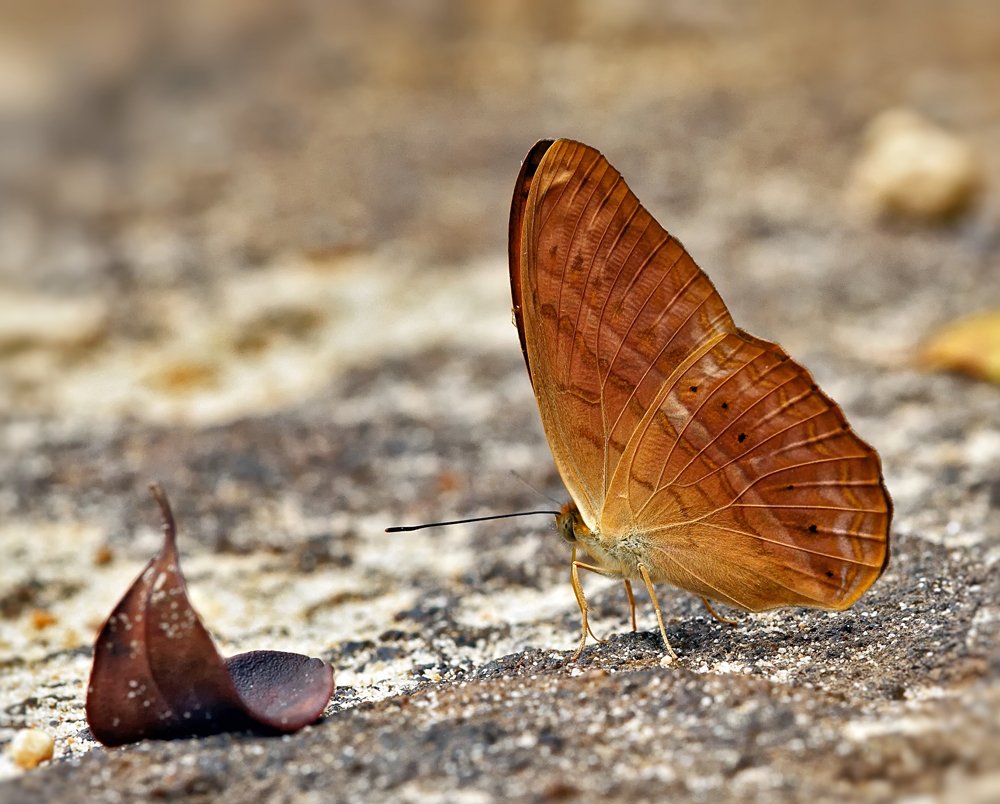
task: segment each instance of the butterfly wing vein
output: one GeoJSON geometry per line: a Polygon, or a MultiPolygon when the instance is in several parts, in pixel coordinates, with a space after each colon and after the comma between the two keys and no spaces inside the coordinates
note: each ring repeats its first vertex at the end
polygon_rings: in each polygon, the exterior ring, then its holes
{"type": "Polygon", "coordinates": [[[579,143],[563,140],[537,145],[526,160],[515,196],[511,222],[511,282],[519,335],[555,462],[587,526],[604,541],[640,544],[653,577],[751,611],[794,605],[841,609],[851,605],[881,573],[887,561],[891,507],[877,453],[852,431],[839,407],[817,387],[809,372],[789,358],[779,346],[738,330],[718,292],[677,239],[668,234],[644,208],[622,178],[599,152],[579,143]]]}

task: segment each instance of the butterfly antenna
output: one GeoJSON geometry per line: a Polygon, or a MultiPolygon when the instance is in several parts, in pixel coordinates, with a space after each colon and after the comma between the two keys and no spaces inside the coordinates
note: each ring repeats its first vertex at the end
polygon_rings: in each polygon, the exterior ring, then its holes
{"type": "Polygon", "coordinates": [[[559,515],[560,511],[541,510],[543,511],[528,511],[478,517],[414,525],[386,527],[385,532],[389,533],[414,531],[426,528],[468,523],[503,519],[515,517],[537,515],[559,515]]]}
{"type": "Polygon", "coordinates": [[[540,496],[545,498],[557,505],[561,504],[559,501],[542,491],[533,485],[525,478],[520,474],[511,468],[509,471],[511,475],[519,480],[526,486],[540,496]]]}

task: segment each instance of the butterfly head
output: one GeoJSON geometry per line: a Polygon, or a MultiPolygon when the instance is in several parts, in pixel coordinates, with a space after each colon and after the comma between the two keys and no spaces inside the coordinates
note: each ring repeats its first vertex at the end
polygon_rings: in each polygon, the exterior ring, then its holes
{"type": "Polygon", "coordinates": [[[575,543],[581,535],[590,534],[590,529],[583,520],[575,503],[571,501],[563,505],[556,517],[557,529],[562,537],[569,543],[575,543]]]}

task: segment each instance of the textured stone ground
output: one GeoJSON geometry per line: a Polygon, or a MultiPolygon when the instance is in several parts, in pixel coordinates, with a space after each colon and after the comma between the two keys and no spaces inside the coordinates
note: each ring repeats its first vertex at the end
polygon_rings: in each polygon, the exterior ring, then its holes
{"type": "Polygon", "coordinates": [[[56,25],[41,6],[17,24],[35,33],[0,51],[15,68],[1,74],[0,341],[0,743],[29,726],[56,736],[56,759],[29,773],[0,758],[0,800],[489,800],[502,797],[706,800],[996,800],[1000,781],[1000,390],[983,383],[919,370],[914,349],[942,322],[1000,304],[1000,19],[989,3],[837,4],[669,3],[649,9],[580,3],[541,16],[527,2],[416,10],[390,3],[367,11],[244,4],[150,16],[62,12],[56,25]],[[708,270],[742,327],[777,341],[805,364],[880,452],[896,510],[889,570],[850,612],[783,611],[717,624],[685,593],[660,591],[680,665],[661,667],[652,609],[640,598],[640,632],[630,634],[622,586],[586,577],[599,634],[611,637],[567,665],[578,627],[565,547],[545,518],[388,536],[387,524],[546,506],[564,496],[545,444],[510,318],[505,259],[507,205],[520,157],[539,136],[573,136],[601,147],[647,205],[708,270]],[[231,735],[105,750],[90,738],[81,708],[94,630],[157,546],[158,520],[144,485],[156,477],[169,492],[180,523],[180,547],[194,603],[226,653],[268,647],[320,655],[336,667],[338,688],[324,721],[288,738],[231,735]],[[959,133],[983,157],[984,195],[969,215],[937,228],[861,218],[844,203],[844,184],[868,119],[903,103],[959,133]]]}

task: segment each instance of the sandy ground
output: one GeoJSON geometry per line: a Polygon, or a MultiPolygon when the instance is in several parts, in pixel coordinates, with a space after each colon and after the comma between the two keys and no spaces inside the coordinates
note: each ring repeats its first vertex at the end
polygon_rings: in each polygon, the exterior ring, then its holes
{"type": "Polygon", "coordinates": [[[105,15],[39,5],[0,30],[0,133],[0,546],[0,744],[28,726],[55,736],[55,759],[28,773],[0,754],[0,800],[424,800],[565,799],[993,801],[1000,792],[1000,391],[982,382],[920,371],[914,351],[944,321],[1000,305],[1000,14],[988,3],[797,4],[776,3],[567,4],[543,14],[532,3],[386,4],[332,7],[233,3],[156,13],[108,8],[105,15]],[[797,610],[742,617],[735,628],[708,619],[697,600],[675,590],[660,591],[679,665],[662,667],[652,610],[641,597],[639,633],[630,634],[622,586],[587,577],[599,635],[611,637],[568,665],[579,617],[568,581],[568,550],[545,518],[387,536],[386,524],[541,507],[565,497],[549,456],[511,322],[505,251],[507,209],[520,158],[539,136],[571,136],[601,147],[650,209],[708,271],[742,327],[779,342],[810,369],[881,455],[896,508],[889,570],[851,611],[835,614],[797,610]],[[268,647],[322,656],[335,666],[338,689],[322,722],[291,737],[224,736],[105,750],[91,739],[81,705],[95,630],[158,544],[158,516],[144,486],[155,477],[167,488],[179,519],[181,552],[194,603],[225,653],[268,647]],[[868,121],[895,105],[913,108],[954,132],[978,153],[984,192],[969,213],[939,226],[871,218],[848,205],[844,189],[868,121]]]}

